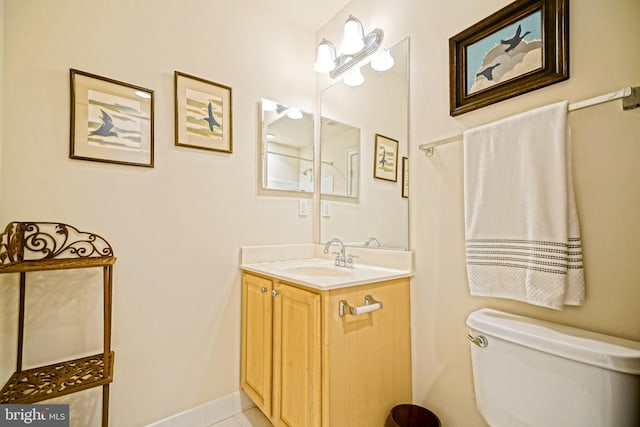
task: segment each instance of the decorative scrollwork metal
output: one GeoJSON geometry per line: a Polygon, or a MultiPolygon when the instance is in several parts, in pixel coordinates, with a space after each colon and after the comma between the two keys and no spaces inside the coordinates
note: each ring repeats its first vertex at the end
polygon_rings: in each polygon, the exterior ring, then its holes
{"type": "Polygon", "coordinates": [[[104,354],[99,354],[78,359],[15,373],[0,392],[0,404],[33,403],[106,383],[112,381],[113,352],[107,354],[107,360],[105,364],[104,354]]]}
{"type": "Polygon", "coordinates": [[[67,224],[51,222],[12,222],[7,225],[4,232],[0,237],[0,268],[22,262],[51,260],[56,259],[68,259],[113,256],[113,249],[105,239],[94,233],[83,232],[67,224]]]}

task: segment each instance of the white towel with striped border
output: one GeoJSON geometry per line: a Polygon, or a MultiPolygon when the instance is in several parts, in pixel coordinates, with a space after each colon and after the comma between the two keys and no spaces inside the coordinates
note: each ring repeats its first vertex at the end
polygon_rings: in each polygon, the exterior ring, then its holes
{"type": "Polygon", "coordinates": [[[466,252],[469,287],[471,295],[507,298],[559,310],[565,305],[580,305],[584,299],[584,278],[581,240],[571,174],[570,138],[567,121],[567,102],[560,102],[464,131],[464,191],[466,252]]]}

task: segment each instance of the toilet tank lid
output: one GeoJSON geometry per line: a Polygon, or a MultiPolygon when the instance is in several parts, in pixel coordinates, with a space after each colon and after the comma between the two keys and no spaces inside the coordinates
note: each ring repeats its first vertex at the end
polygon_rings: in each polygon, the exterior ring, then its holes
{"type": "Polygon", "coordinates": [[[467,319],[467,325],[478,332],[534,349],[569,359],[615,371],[632,374],[640,375],[640,342],[633,341],[531,318],[520,316],[486,308],[472,312],[467,319]]]}

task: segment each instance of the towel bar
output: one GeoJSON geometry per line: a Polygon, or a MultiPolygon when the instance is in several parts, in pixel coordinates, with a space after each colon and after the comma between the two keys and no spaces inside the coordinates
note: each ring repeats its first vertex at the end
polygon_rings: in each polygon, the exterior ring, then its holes
{"type": "MultiPolygon", "coordinates": [[[[615,100],[622,99],[623,110],[631,110],[640,107],[640,86],[636,87],[626,87],[617,91],[569,104],[568,111],[570,112],[615,100]]],[[[441,145],[459,141],[463,138],[462,134],[452,136],[429,143],[421,144],[417,147],[424,152],[426,156],[432,156],[434,152],[434,147],[441,145]]]]}
{"type": "Polygon", "coordinates": [[[348,314],[355,316],[373,311],[382,309],[383,305],[382,302],[376,300],[370,295],[365,295],[365,305],[357,307],[352,306],[348,304],[347,300],[339,300],[339,316],[342,317],[348,314]]]}

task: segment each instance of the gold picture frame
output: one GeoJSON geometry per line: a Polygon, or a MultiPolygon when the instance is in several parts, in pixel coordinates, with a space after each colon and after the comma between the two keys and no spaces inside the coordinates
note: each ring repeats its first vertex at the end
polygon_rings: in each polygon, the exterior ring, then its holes
{"type": "Polygon", "coordinates": [[[374,164],[374,178],[393,182],[397,182],[398,156],[399,141],[379,134],[375,134],[374,164]]]}
{"type": "Polygon", "coordinates": [[[569,0],[517,0],[449,39],[450,75],[450,115],[455,116],[568,79],[569,75],[569,0]]]}
{"type": "Polygon", "coordinates": [[[84,160],[147,167],[154,167],[154,99],[152,90],[74,69],[70,69],[70,158],[84,160]]]}
{"type": "Polygon", "coordinates": [[[232,91],[231,87],[180,72],[175,70],[174,75],[175,109],[175,145],[227,153],[232,153],[232,91]]]}

